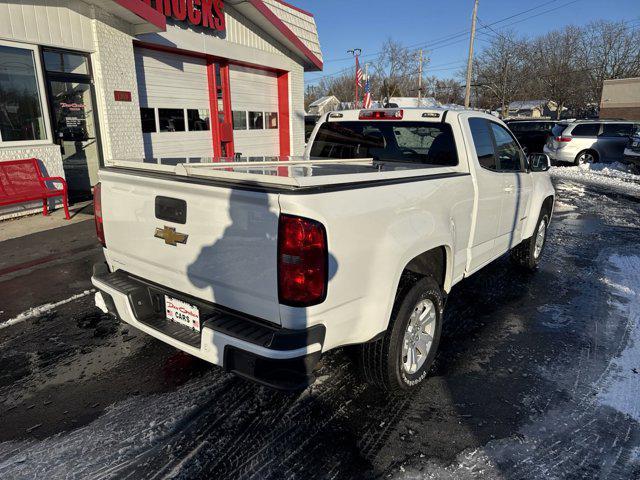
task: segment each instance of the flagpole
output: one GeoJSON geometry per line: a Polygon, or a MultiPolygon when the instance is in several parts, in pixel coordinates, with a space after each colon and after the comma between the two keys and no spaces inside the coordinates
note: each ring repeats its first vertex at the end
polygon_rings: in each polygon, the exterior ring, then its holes
{"type": "MultiPolygon", "coordinates": [[[[367,82],[368,84],[369,79],[368,72],[369,67],[369,63],[365,63],[365,78],[364,76],[365,86],[367,82]]],[[[369,107],[365,107],[364,98],[363,100],[363,108],[367,108],[369,107]]],[[[370,86],[369,87],[370,89],[370,86]]],[[[366,93],[365,94],[366,96],[366,93]]]]}
{"type": "Polygon", "coordinates": [[[358,87],[358,81],[357,77],[359,65],[359,56],[361,53],[361,49],[358,48],[350,50],[346,52],[353,55],[355,59],[355,72],[354,76],[355,84],[355,96],[354,109],[358,109],[358,96],[359,92],[358,87]]]}

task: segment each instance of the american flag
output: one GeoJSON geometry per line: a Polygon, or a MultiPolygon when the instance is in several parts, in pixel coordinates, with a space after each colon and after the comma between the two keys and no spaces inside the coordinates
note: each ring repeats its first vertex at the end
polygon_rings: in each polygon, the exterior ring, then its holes
{"type": "Polygon", "coordinates": [[[359,63],[358,57],[356,57],[356,82],[358,87],[362,87],[363,73],[359,63]]]}
{"type": "Polygon", "coordinates": [[[363,108],[367,109],[371,108],[372,102],[372,98],[370,90],[370,85],[368,77],[366,80],[364,93],[363,104],[363,108]]]}

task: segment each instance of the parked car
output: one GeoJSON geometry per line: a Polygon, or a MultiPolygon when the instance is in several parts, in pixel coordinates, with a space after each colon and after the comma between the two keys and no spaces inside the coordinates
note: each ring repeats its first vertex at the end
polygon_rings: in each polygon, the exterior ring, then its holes
{"type": "Polygon", "coordinates": [[[640,125],[637,125],[634,132],[630,138],[628,142],[624,151],[623,161],[626,163],[636,165],[634,166],[640,167],[640,125]]]}
{"type": "Polygon", "coordinates": [[[538,153],[543,152],[544,145],[546,144],[548,137],[552,135],[552,129],[557,122],[549,120],[509,120],[505,122],[516,137],[520,144],[527,153],[538,153]]]}
{"type": "Polygon", "coordinates": [[[543,153],[527,158],[503,122],[483,112],[434,109],[383,109],[327,113],[315,127],[304,158],[281,161],[226,161],[222,163],[163,165],[122,161],[101,169],[95,204],[97,230],[107,262],[95,266],[92,281],[97,289],[96,304],[138,329],[177,348],[240,375],[278,388],[300,388],[313,381],[313,370],[322,353],[342,346],[358,344],[365,378],[386,390],[414,389],[425,379],[436,353],[441,333],[445,300],[454,285],[507,252],[518,266],[534,270],[540,261],[556,196],[548,173],[549,159],[543,153]]]}
{"type": "Polygon", "coordinates": [[[552,130],[552,134],[544,147],[544,153],[548,154],[553,161],[572,163],[576,165],[601,161],[606,162],[622,161],[623,157],[623,152],[634,129],[634,123],[629,121],[611,120],[578,120],[578,121],[558,123],[552,130]]]}

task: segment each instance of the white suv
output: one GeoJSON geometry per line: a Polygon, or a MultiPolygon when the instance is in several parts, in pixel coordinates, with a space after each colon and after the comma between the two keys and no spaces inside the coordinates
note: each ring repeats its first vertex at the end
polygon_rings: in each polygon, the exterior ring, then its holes
{"type": "Polygon", "coordinates": [[[601,120],[583,120],[559,123],[552,129],[552,133],[544,147],[544,151],[554,162],[568,162],[577,165],[599,161],[610,162],[622,160],[625,147],[634,130],[634,123],[629,121],[601,120]]]}

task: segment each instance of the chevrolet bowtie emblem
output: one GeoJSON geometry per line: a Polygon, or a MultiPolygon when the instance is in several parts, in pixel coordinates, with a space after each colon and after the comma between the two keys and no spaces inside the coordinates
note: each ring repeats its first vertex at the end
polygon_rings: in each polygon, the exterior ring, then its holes
{"type": "Polygon", "coordinates": [[[155,238],[163,239],[167,245],[175,246],[179,243],[182,244],[186,244],[188,237],[188,235],[176,231],[176,229],[172,227],[165,226],[164,228],[156,228],[155,234],[155,238]]]}

